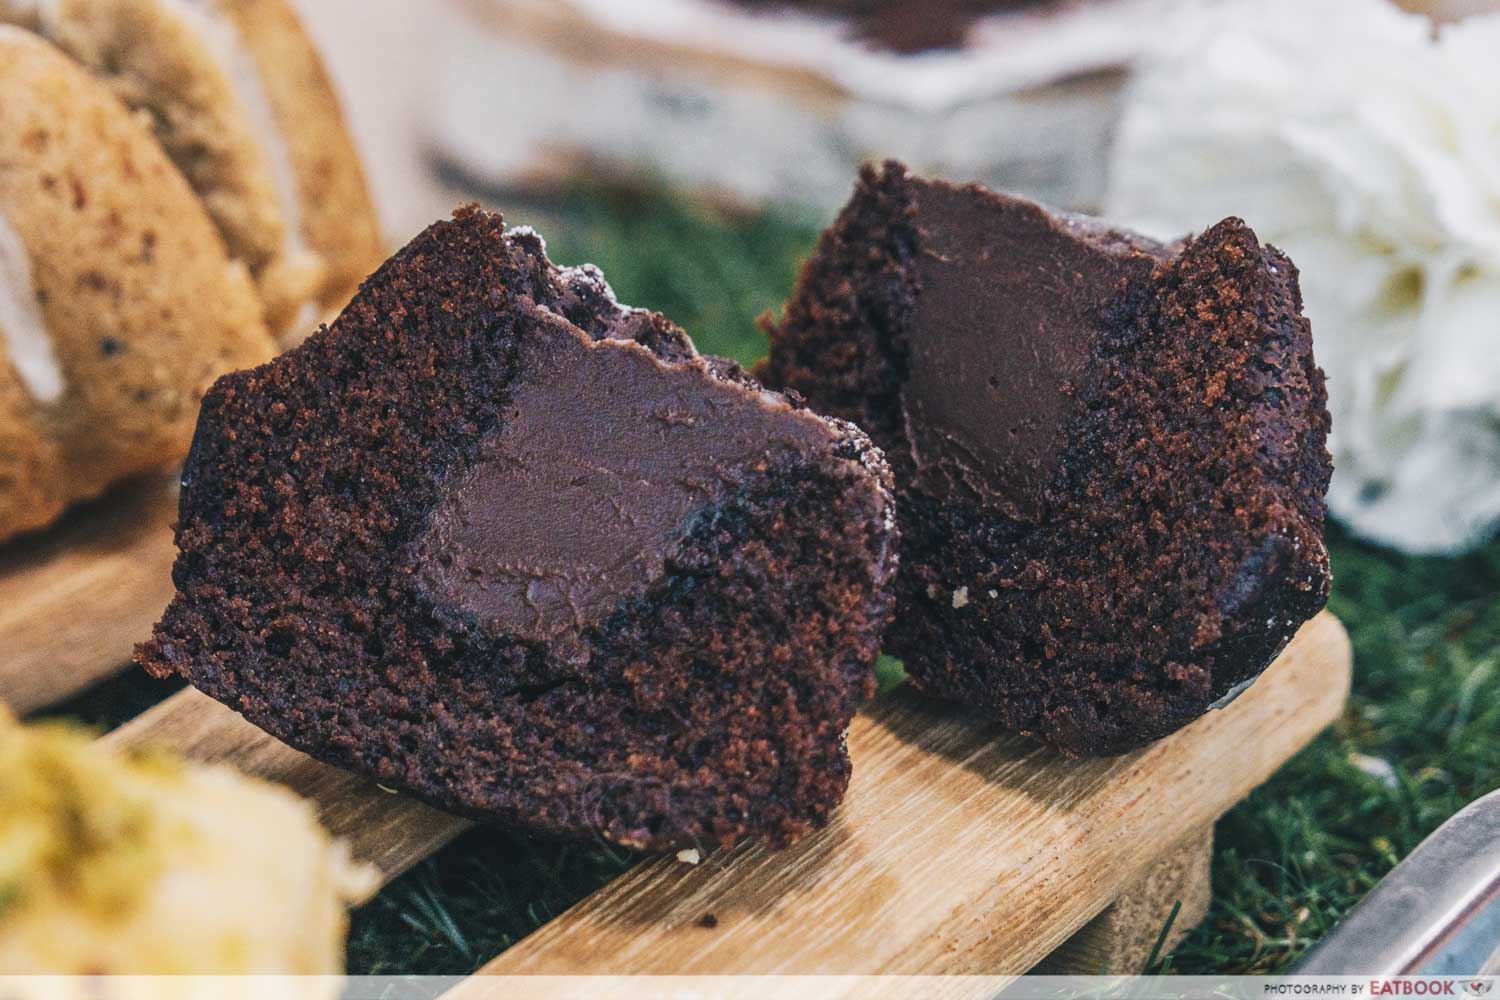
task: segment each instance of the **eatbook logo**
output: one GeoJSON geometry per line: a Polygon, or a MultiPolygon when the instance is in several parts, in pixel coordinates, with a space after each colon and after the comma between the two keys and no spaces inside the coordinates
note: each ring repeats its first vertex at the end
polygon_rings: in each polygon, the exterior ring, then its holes
{"type": "MultiPolygon", "coordinates": [[[[1491,978],[1465,980],[1449,977],[1402,977],[1402,978],[1370,980],[1367,993],[1372,997],[1398,997],[1409,998],[1432,997],[1487,997],[1491,992],[1495,980],[1491,978]]],[[[1495,999],[1500,1000],[1500,994],[1495,999]]]]}

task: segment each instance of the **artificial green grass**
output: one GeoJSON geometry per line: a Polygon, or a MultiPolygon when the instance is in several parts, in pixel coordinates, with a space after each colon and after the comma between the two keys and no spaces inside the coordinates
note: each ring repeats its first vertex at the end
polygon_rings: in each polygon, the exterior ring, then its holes
{"type": "MultiPolygon", "coordinates": [[[[1175,973],[1274,973],[1285,969],[1425,835],[1461,807],[1500,781],[1500,543],[1461,559],[1412,559],[1363,544],[1336,529],[1329,531],[1336,578],[1332,607],[1350,629],[1356,656],[1354,694],[1346,717],[1219,823],[1214,864],[1215,903],[1206,921],[1155,969],[1175,973]]],[[[547,232],[555,260],[598,263],[624,301],[661,310],[686,328],[704,351],[752,362],[764,351],[764,340],[749,320],[787,298],[798,262],[816,238],[816,225],[764,216],[727,219],[665,199],[577,195],[559,208],[508,213],[547,232]]],[[[351,972],[463,973],[476,967],[627,866],[629,857],[602,849],[538,844],[516,836],[476,831],[394,884],[355,916],[349,954],[351,972]]]]}

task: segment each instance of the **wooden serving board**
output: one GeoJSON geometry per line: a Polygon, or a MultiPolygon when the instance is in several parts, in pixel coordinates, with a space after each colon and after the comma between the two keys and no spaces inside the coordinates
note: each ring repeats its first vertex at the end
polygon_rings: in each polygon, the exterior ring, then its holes
{"type": "MultiPolygon", "coordinates": [[[[1171,942],[1198,921],[1204,909],[1211,824],[1342,713],[1352,666],[1347,637],[1338,621],[1325,613],[1305,626],[1276,664],[1236,702],[1140,752],[1109,760],[1073,761],[905,690],[878,699],[856,718],[848,739],[855,772],[846,800],[827,829],[778,854],[754,843],[708,855],[696,867],[669,857],[643,863],[513,948],[483,971],[493,974],[919,973],[1002,975],[1026,971],[1051,956],[1049,971],[1137,971],[1171,911],[1180,911],[1171,942]]],[[[227,761],[315,799],[328,826],[390,879],[442,845],[469,825],[310,760],[195,692],[184,691],[106,738],[117,744],[166,743],[201,761],[227,761]]]]}
{"type": "MultiPolygon", "coordinates": [[[[643,864],[499,958],[487,973],[928,972],[1002,974],[1044,965],[1048,971],[1135,971],[1170,913],[1177,912],[1168,946],[1206,910],[1211,824],[1339,714],[1347,691],[1351,659],[1342,627],[1326,613],[1307,625],[1274,667],[1236,703],[1146,750],[1110,761],[1070,761],[903,690],[876,701],[856,719],[848,740],[856,768],[848,796],[829,829],[778,855],[753,844],[707,856],[696,868],[669,858],[643,864]]],[[[160,478],[129,483],[96,506],[80,509],[51,531],[0,548],[0,699],[22,714],[56,702],[119,670],[170,598],[176,499],[169,480],[160,478]]],[[[469,824],[312,760],[276,741],[205,696],[185,690],[105,738],[115,744],[165,743],[202,762],[226,762],[302,792],[318,805],[325,823],[389,881],[469,828],[469,824]]]]}
{"type": "Polygon", "coordinates": [[[175,480],[157,476],[123,484],[101,501],[76,509],[50,530],[0,546],[0,702],[23,715],[63,700],[126,667],[135,644],[144,639],[173,594],[171,569],[175,554],[171,528],[178,514],[175,480]]]}

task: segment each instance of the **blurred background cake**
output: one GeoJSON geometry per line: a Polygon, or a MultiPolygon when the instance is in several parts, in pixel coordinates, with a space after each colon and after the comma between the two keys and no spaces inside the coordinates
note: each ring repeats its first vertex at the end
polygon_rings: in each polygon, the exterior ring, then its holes
{"type": "Polygon", "coordinates": [[[0,309],[0,541],[45,527],[73,503],[94,498],[123,477],[172,469],[187,452],[201,395],[219,374],[268,360],[282,344],[300,340],[330,309],[341,306],[383,256],[383,239],[354,144],[317,52],[286,0],[0,0],[0,309]]]}
{"type": "Polygon", "coordinates": [[[163,468],[187,452],[199,399],[218,373],[267,360],[274,351],[248,271],[231,258],[203,206],[144,125],[86,72],[40,38],[16,28],[0,26],[0,219],[0,539],[45,525],[72,502],[92,498],[120,477],[163,468]]]}
{"type": "Polygon", "coordinates": [[[125,105],[143,112],[165,150],[202,199],[232,254],[249,266],[262,294],[270,327],[281,335],[305,335],[324,311],[343,305],[360,279],[384,257],[379,228],[367,194],[360,162],[343,124],[340,108],[314,48],[284,0],[0,0],[0,17],[40,33],[95,74],[125,105]]]}
{"type": "Polygon", "coordinates": [[[8,975],[341,974],[348,903],[371,889],[371,876],[320,828],[312,806],[280,788],[246,778],[225,767],[192,767],[162,753],[118,754],[90,741],[84,732],[59,724],[22,726],[0,708],[0,929],[0,968],[8,975]]]}
{"type": "Polygon", "coordinates": [[[1094,205],[1103,189],[1104,151],[1125,66],[1151,37],[1168,0],[977,0],[914,4],[738,0],[463,0],[461,14],[439,37],[429,138],[441,156],[464,174],[490,185],[538,187],[582,174],[615,179],[656,178],[736,204],[794,206],[830,213],[847,196],[848,178],[867,159],[895,156],[924,172],[1016,190],[1065,206],[1094,205]]]}

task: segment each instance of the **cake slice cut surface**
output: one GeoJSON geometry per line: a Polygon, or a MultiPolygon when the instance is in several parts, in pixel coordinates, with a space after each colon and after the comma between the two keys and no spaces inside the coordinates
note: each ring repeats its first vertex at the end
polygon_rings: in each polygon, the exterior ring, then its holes
{"type": "Polygon", "coordinates": [[[1244,687],[1326,601],[1330,575],[1321,532],[1328,477],[1326,395],[1291,262],[1234,218],[1173,246],[985,190],[922,180],[891,164],[865,173],[850,204],[822,240],[772,336],[772,353],[759,374],[771,385],[798,390],[819,411],[856,421],[884,448],[895,471],[902,533],[898,609],[887,644],[922,689],[984,708],[1007,724],[1074,754],[1120,753],[1171,732],[1244,687]]]}
{"type": "Polygon", "coordinates": [[[880,634],[891,610],[896,547],[888,468],[865,434],[764,389],[730,363],[699,357],[685,334],[658,315],[619,306],[597,270],[553,267],[534,233],[504,230],[500,217],[471,209],[432,227],[374,275],[334,325],[269,365],[223,378],[207,398],[184,478],[175,599],[138,659],[155,674],[177,673],[293,746],[465,815],[542,832],[658,849],[762,835],[778,846],[825,822],[849,778],[842,736],[859,702],[869,696],[880,634]]]}

